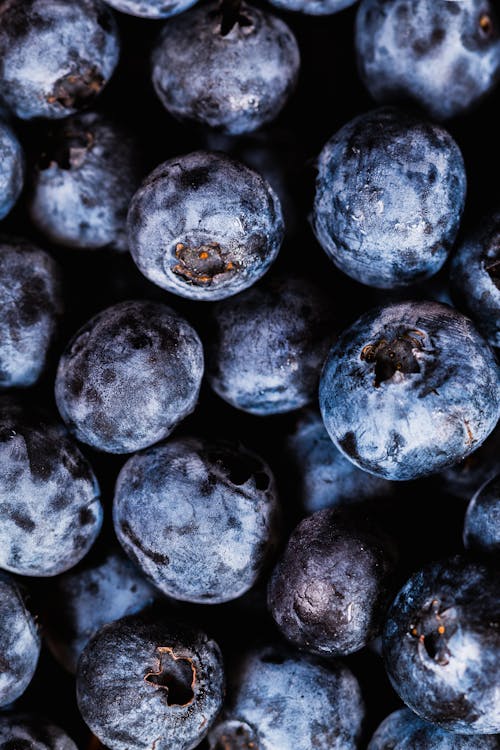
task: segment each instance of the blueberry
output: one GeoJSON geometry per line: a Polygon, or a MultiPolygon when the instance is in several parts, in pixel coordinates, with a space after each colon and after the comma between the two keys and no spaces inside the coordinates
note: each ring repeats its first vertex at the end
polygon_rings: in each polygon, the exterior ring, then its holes
{"type": "Polygon", "coordinates": [[[225,0],[221,3],[213,1],[195,8],[166,23],[158,44],[153,54],[153,83],[157,94],[166,109],[176,118],[194,121],[233,134],[250,132],[271,121],[279,114],[295,87],[300,64],[299,50],[294,35],[285,23],[271,14],[247,4],[225,0]]]}
{"type": "Polygon", "coordinates": [[[314,282],[296,277],[280,276],[237,297],[217,304],[213,311],[213,332],[208,342],[207,363],[208,379],[211,386],[219,396],[236,408],[258,415],[277,414],[297,409],[312,401],[315,396],[321,367],[330,346],[336,337],[336,313],[330,297],[314,282]]]}
{"type": "Polygon", "coordinates": [[[56,402],[64,421],[79,440],[105,452],[128,453],[149,446],[166,437],[196,406],[204,367],[202,345],[194,329],[170,308],[162,304],[143,301],[122,302],[101,312],[80,329],[67,346],[60,360],[55,385],[56,402]]]}
{"type": "Polygon", "coordinates": [[[379,102],[410,99],[421,106],[434,118],[442,120],[461,114],[472,108],[493,89],[500,75],[500,32],[494,2],[486,0],[362,0],[357,17],[355,38],[360,75],[372,96],[379,102]]]}
{"type": "Polygon", "coordinates": [[[380,288],[393,288],[408,285],[433,275],[442,267],[457,235],[465,201],[466,177],[462,155],[454,140],[444,129],[404,110],[391,107],[385,107],[357,117],[342,128],[327,143],[320,154],[313,215],[314,230],[320,244],[338,268],[361,283],[380,288]]]}
{"type": "Polygon", "coordinates": [[[119,42],[115,22],[110,10],[98,0],[10,0],[0,6],[0,94],[17,117],[27,120],[40,117],[51,119],[65,117],[89,103],[104,87],[114,70],[119,57],[119,42]]]}
{"type": "Polygon", "coordinates": [[[46,366],[49,352],[55,339],[62,310],[62,296],[60,272],[56,262],[44,251],[24,240],[3,238],[0,245],[0,390],[13,387],[25,387],[33,385],[40,377],[46,366]]]}
{"type": "Polygon", "coordinates": [[[224,674],[221,654],[218,645],[202,632],[149,615],[132,615],[105,626],[94,636],[83,653],[79,663],[77,678],[77,700],[82,717],[97,737],[111,750],[145,750],[153,747],[157,750],[190,750],[196,747],[207,733],[221,708],[224,695],[224,674]]]}
{"type": "Polygon", "coordinates": [[[193,6],[199,0],[105,0],[111,7],[121,12],[140,17],[151,19],[160,19],[169,17],[182,12],[193,6]]]}
{"type": "Polygon", "coordinates": [[[414,479],[433,473],[463,459],[481,445],[496,425],[500,414],[499,372],[493,353],[468,319],[448,306],[433,302],[407,302],[376,309],[365,314],[342,334],[327,358],[320,383],[320,406],[326,429],[337,447],[360,468],[392,480],[414,479]]]}
{"type": "Polygon", "coordinates": [[[153,448],[128,460],[120,473],[115,491],[114,512],[115,531],[126,552],[160,590],[176,599],[202,603],[217,603],[236,598],[248,590],[255,583],[275,544],[278,509],[278,503],[274,479],[269,468],[257,455],[230,443],[183,438],[153,448]]]}
{"type": "Polygon", "coordinates": [[[217,300],[234,294],[250,286],[264,274],[277,256],[284,234],[283,219],[278,197],[262,177],[244,165],[222,154],[201,151],[170,160],[159,166],[145,181],[132,200],[128,216],[129,243],[132,256],[140,271],[152,282],[172,293],[197,300],[217,300]]]}
{"type": "Polygon", "coordinates": [[[283,750],[290,748],[324,750],[355,750],[358,746],[361,724],[364,717],[364,709],[357,680],[347,667],[339,662],[333,661],[326,665],[309,656],[297,654],[280,645],[262,647],[245,655],[230,675],[229,698],[221,722],[217,723],[209,736],[210,750],[246,750],[251,747],[260,750],[283,750]]]}
{"type": "Polygon", "coordinates": [[[77,750],[77,747],[73,741],[62,729],[37,715],[24,713],[0,714],[0,750],[77,750]]]}
{"type": "MultiPolygon", "coordinates": [[[[31,681],[37,666],[41,645],[41,639],[35,618],[26,605],[26,594],[23,588],[9,575],[0,572],[0,707],[13,702],[23,694],[31,681]]],[[[0,749],[1,743],[2,729],[0,720],[0,749]]]]}
{"type": "Polygon", "coordinates": [[[12,209],[20,195],[24,184],[24,175],[25,169],[23,149],[13,130],[4,122],[0,120],[0,220],[4,218],[12,209]]]}
{"type": "Polygon", "coordinates": [[[62,426],[3,397],[0,404],[0,567],[18,574],[33,576],[52,576],[62,572],[77,564],[86,554],[98,535],[103,520],[97,481],[89,464],[62,426]]]}
{"type": "Polygon", "coordinates": [[[500,453],[500,422],[480,447],[462,461],[442,471],[437,477],[440,481],[444,490],[452,495],[468,501],[478,488],[488,480],[493,478],[498,472],[498,457],[500,453]]]}
{"type": "Polygon", "coordinates": [[[464,525],[464,545],[469,550],[494,557],[500,557],[500,475],[496,475],[493,479],[489,480],[474,494],[467,508],[464,525]]]}
{"type": "Polygon", "coordinates": [[[30,217],[34,225],[52,242],[70,247],[89,249],[105,247],[120,250],[127,250],[126,217],[129,203],[140,182],[140,175],[135,143],[129,135],[111,121],[94,112],[74,116],[55,126],[48,138],[33,177],[33,184],[29,202],[30,217]]]}
{"type": "Polygon", "coordinates": [[[312,15],[326,15],[336,13],[354,4],[358,0],[268,0],[276,7],[284,10],[297,11],[312,15]]]}
{"type": "Polygon", "coordinates": [[[485,566],[456,557],[451,559],[430,564],[415,574],[402,588],[390,609],[383,634],[383,647],[385,664],[393,686],[405,703],[422,718],[450,731],[460,734],[494,734],[500,732],[500,705],[498,699],[498,686],[500,682],[500,610],[498,596],[498,576],[485,566]]]}

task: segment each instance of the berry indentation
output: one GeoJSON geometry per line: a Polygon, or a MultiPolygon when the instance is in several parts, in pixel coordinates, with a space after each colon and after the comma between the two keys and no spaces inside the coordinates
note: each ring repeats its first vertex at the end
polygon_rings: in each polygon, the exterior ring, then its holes
{"type": "Polygon", "coordinates": [[[194,700],[194,687],[196,680],[196,671],[191,659],[175,655],[172,649],[168,647],[157,647],[158,670],[147,672],[144,678],[145,681],[158,688],[166,691],[166,698],[168,706],[187,706],[194,700]]]}

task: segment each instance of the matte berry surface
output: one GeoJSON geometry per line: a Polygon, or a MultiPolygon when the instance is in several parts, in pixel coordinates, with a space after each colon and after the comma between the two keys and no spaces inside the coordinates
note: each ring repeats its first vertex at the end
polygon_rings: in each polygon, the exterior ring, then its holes
{"type": "Polygon", "coordinates": [[[470,551],[488,556],[500,558],[500,476],[497,475],[479,488],[472,498],[468,506],[464,522],[464,546],[470,551]]]}
{"type": "Polygon", "coordinates": [[[13,130],[5,123],[0,121],[0,220],[4,218],[11,210],[19,197],[23,187],[25,167],[23,149],[13,130]]]}
{"type": "Polygon", "coordinates": [[[23,750],[77,750],[77,747],[71,738],[59,727],[35,714],[14,713],[16,714],[0,715],[0,750],[12,750],[16,749],[23,750]]]}
{"type": "Polygon", "coordinates": [[[186,10],[195,4],[199,0],[104,0],[110,6],[118,11],[140,17],[151,19],[161,19],[170,17],[186,10]]]}

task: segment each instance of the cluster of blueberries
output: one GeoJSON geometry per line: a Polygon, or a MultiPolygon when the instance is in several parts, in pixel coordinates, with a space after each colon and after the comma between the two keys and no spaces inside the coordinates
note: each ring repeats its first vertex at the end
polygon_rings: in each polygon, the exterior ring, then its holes
{"type": "Polygon", "coordinates": [[[0,4],[0,750],[500,750],[500,207],[500,200],[477,217],[469,206],[467,186],[477,189],[468,157],[471,141],[477,143],[500,77],[500,18],[489,0],[126,0],[3,0],[0,4]],[[345,102],[311,112],[320,67],[320,86],[343,72],[326,70],[329,33],[347,57],[345,102]],[[307,132],[323,144],[312,155],[297,141],[307,132]]]}

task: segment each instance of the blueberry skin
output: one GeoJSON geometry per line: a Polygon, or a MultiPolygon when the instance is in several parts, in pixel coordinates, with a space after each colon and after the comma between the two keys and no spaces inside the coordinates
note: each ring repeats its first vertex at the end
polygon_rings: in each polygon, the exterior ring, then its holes
{"type": "Polygon", "coordinates": [[[262,416],[287,412],[301,407],[312,401],[315,396],[321,367],[329,348],[336,337],[337,325],[335,309],[330,297],[314,282],[300,278],[279,276],[230,300],[218,303],[212,311],[212,334],[207,341],[207,374],[209,384],[218,395],[234,407],[253,414],[262,416]]]}
{"type": "Polygon", "coordinates": [[[359,72],[372,97],[378,102],[408,99],[418,104],[435,119],[444,120],[466,112],[472,108],[495,87],[500,74],[500,39],[498,17],[494,9],[496,3],[486,0],[362,0],[357,13],[355,39],[359,72]]]}
{"type": "Polygon", "coordinates": [[[167,18],[182,12],[193,6],[199,0],[104,0],[107,4],[116,10],[125,13],[135,16],[151,19],[158,19],[167,18]]]}
{"type": "Polygon", "coordinates": [[[500,347],[500,212],[483,220],[480,228],[462,243],[453,258],[450,271],[450,281],[453,294],[461,308],[472,318],[478,328],[493,347],[500,347]]]}
{"type": "Polygon", "coordinates": [[[282,645],[262,647],[243,656],[231,677],[229,698],[220,722],[216,724],[209,736],[210,750],[229,748],[245,750],[251,746],[260,750],[279,750],[314,748],[318,750],[356,750],[364,714],[364,708],[357,680],[347,667],[340,662],[333,661],[326,665],[309,656],[298,654],[282,645]]]}
{"type": "Polygon", "coordinates": [[[152,58],[154,88],[164,107],[177,119],[194,121],[233,135],[250,132],[275,119],[288,100],[296,85],[300,64],[299,48],[292,32],[282,20],[269,13],[243,2],[236,18],[223,13],[218,2],[212,1],[206,5],[198,6],[166,23],[152,58]]]}
{"type": "Polygon", "coordinates": [[[349,276],[366,285],[387,289],[405,286],[432,276],[443,266],[456,237],[464,207],[466,191],[466,175],[462,155],[454,140],[444,129],[402,109],[386,106],[359,116],[340,129],[327,143],[319,156],[313,216],[313,228],[320,244],[337,267],[349,276]]]}
{"type": "Polygon", "coordinates": [[[21,145],[13,130],[4,122],[0,121],[0,220],[4,218],[12,209],[20,195],[24,184],[25,168],[24,153],[21,145]]]}
{"type": "Polygon", "coordinates": [[[221,653],[217,644],[202,632],[174,623],[144,615],[132,615],[105,626],[96,634],[85,649],[79,662],[77,678],[77,700],[82,717],[96,736],[111,750],[182,750],[194,749],[207,733],[221,708],[224,696],[224,673],[221,653]]]}
{"type": "Polygon", "coordinates": [[[152,172],[132,199],[128,215],[128,233],[131,254],[140,271],[152,282],[174,294],[196,300],[218,300],[235,294],[250,286],[264,275],[278,254],[284,234],[284,226],[279,199],[266,180],[249,168],[223,154],[199,151],[167,161],[152,172]]]}
{"type": "Polygon", "coordinates": [[[102,522],[102,509],[97,481],[91,467],[62,426],[3,398],[0,403],[0,567],[21,575],[46,577],[56,575],[74,566],[85,556],[99,533],[102,522]]]}
{"type": "Polygon", "coordinates": [[[0,390],[16,387],[29,387],[38,381],[46,366],[49,352],[55,340],[63,308],[60,270],[57,264],[46,252],[24,240],[3,237],[0,246],[0,390]]]}
{"type": "Polygon", "coordinates": [[[128,453],[151,445],[168,436],[179,422],[192,412],[196,405],[204,367],[202,344],[194,329],[170,308],[162,304],[143,301],[131,301],[117,304],[98,314],[82,327],[68,344],[60,360],[55,383],[55,397],[61,416],[78,440],[99,450],[111,453],[128,453]]]}
{"type": "Polygon", "coordinates": [[[101,91],[114,71],[119,55],[119,40],[115,21],[109,8],[98,0],[10,0],[0,8],[0,94],[17,117],[27,120],[40,117],[54,119],[65,117],[86,105],[101,91]]]}
{"type": "Polygon", "coordinates": [[[355,4],[356,0],[269,0],[270,3],[279,9],[300,12],[311,15],[327,15],[336,13],[355,4]]]}
{"type": "Polygon", "coordinates": [[[45,152],[34,173],[28,208],[32,222],[51,242],[69,247],[92,249],[105,247],[122,251],[128,249],[126,219],[129,203],[140,182],[141,177],[135,143],[129,135],[111,121],[97,113],[92,112],[74,116],[55,126],[45,152]]]}
{"type": "Polygon", "coordinates": [[[487,481],[473,496],[467,508],[464,524],[464,531],[463,535],[464,545],[468,550],[493,557],[500,558],[500,475],[497,474],[493,479],[487,481]]]}
{"type": "Polygon", "coordinates": [[[423,721],[409,709],[401,709],[389,715],[380,725],[373,736],[366,750],[498,750],[500,746],[500,741],[498,737],[490,736],[462,736],[450,733],[438,727],[423,721]]]}
{"type": "Polygon", "coordinates": [[[0,714],[0,750],[78,750],[77,746],[62,729],[48,721],[33,714],[18,713],[14,714],[0,714]]]}
{"type": "Polygon", "coordinates": [[[0,650],[1,658],[0,681],[0,707],[13,702],[22,695],[28,686],[36,670],[41,647],[41,639],[35,618],[26,606],[26,593],[10,575],[0,572],[0,650]]]}
{"type": "Polygon", "coordinates": [[[459,498],[469,501],[471,497],[479,487],[498,473],[498,457],[500,453],[500,422],[480,447],[461,462],[445,469],[437,476],[446,492],[459,498]]]}
{"type": "Polygon", "coordinates": [[[393,687],[405,703],[423,719],[457,734],[494,734],[500,732],[500,705],[498,701],[498,687],[500,680],[500,664],[498,657],[500,646],[500,608],[498,598],[498,577],[494,570],[478,563],[470,562],[457,556],[448,560],[432,563],[415,574],[402,588],[389,611],[383,634],[383,652],[385,664],[393,687]]]}
{"type": "Polygon", "coordinates": [[[178,600],[202,603],[221,603],[242,595],[255,583],[276,543],[278,512],[278,501],[274,478],[268,466],[257,455],[231,443],[207,441],[194,438],[185,438],[171,441],[130,458],[120,473],[116,485],[113,513],[116,534],[125,551],[162,592],[178,600]]]}
{"type": "Polygon", "coordinates": [[[325,426],[335,445],[360,468],[391,480],[415,479],[438,471],[463,459],[479,447],[494,428],[500,415],[499,371],[493,353],[468,318],[448,306],[434,302],[406,302],[375,309],[365,314],[341,335],[327,358],[320,381],[320,407],[325,426]]]}

